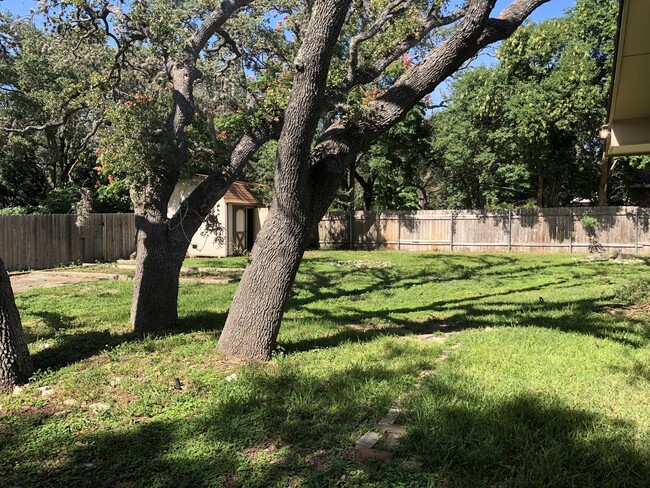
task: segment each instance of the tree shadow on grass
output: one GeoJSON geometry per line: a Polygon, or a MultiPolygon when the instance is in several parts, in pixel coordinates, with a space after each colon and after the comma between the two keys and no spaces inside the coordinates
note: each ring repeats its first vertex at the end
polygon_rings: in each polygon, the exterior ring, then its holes
{"type": "MultiPolygon", "coordinates": [[[[289,301],[288,307],[293,308],[308,304],[316,300],[325,300],[331,298],[360,296],[366,293],[434,282],[465,280],[480,275],[490,275],[494,269],[500,265],[512,265],[518,259],[511,256],[482,256],[451,255],[437,257],[446,261],[441,269],[432,270],[422,265],[417,266],[417,272],[399,266],[384,268],[358,268],[353,265],[346,266],[347,261],[338,261],[343,264],[337,269],[326,271],[314,270],[314,264],[322,261],[331,265],[333,261],[329,258],[309,258],[301,268],[289,301]],[[368,283],[358,288],[349,289],[344,286],[346,277],[352,273],[357,280],[368,283]]],[[[551,268],[566,264],[544,266],[551,268]]],[[[539,266],[530,269],[539,270],[539,266]]],[[[429,257],[426,255],[418,257],[429,257]]]]}
{"type": "MultiPolygon", "coordinates": [[[[380,335],[391,334],[448,332],[477,328],[500,326],[534,326],[584,334],[615,341],[634,348],[644,347],[650,340],[650,326],[646,318],[613,316],[604,313],[603,303],[612,298],[606,296],[590,299],[571,299],[571,289],[588,286],[590,277],[617,270],[608,267],[609,263],[583,261],[571,262],[527,264],[510,269],[521,260],[516,256],[488,255],[466,256],[425,254],[418,257],[423,262],[433,259],[448,259],[453,262],[434,274],[424,265],[414,272],[398,268],[349,270],[369,283],[357,289],[347,291],[340,270],[317,274],[307,269],[302,273],[308,277],[298,281],[290,305],[292,309],[306,312],[316,319],[330,322],[339,326],[336,331],[317,338],[285,341],[281,346],[288,352],[298,352],[320,347],[334,347],[341,342],[370,340],[380,335]],[[529,278],[537,278],[550,270],[549,281],[538,285],[518,288],[512,287],[493,293],[484,293],[456,299],[440,299],[421,306],[397,306],[390,309],[365,310],[353,302],[367,293],[377,294],[400,288],[461,280],[501,278],[520,282],[529,278]],[[519,299],[497,301],[492,298],[540,291],[539,301],[526,303],[519,299]],[[545,301],[541,296],[547,287],[566,290],[566,300],[545,301]],[[314,301],[341,297],[349,299],[335,305],[313,306],[314,301]],[[389,324],[389,327],[367,328],[362,331],[341,327],[372,323],[389,324]],[[407,314],[430,315],[427,320],[403,318],[407,314]],[[555,271],[565,271],[565,276],[556,277],[555,271]],[[443,321],[437,317],[451,316],[443,321]]],[[[645,258],[644,265],[648,266],[650,258],[645,258]]]]}
{"type": "MultiPolygon", "coordinates": [[[[324,271],[316,270],[314,265],[321,262],[333,263],[331,258],[309,258],[301,271],[288,307],[295,311],[303,310],[340,326],[378,321],[388,322],[393,326],[375,331],[341,330],[312,339],[285,342],[281,344],[287,352],[296,352],[321,347],[333,347],[343,341],[366,341],[385,334],[410,332],[429,333],[495,325],[493,318],[500,315],[503,324],[530,325],[555,328],[609,338],[637,347],[649,341],[648,331],[639,334],[640,325],[631,320],[628,329],[634,333],[626,339],[624,330],[609,323],[596,313],[601,308],[597,300],[569,301],[543,305],[533,304],[524,306],[515,301],[480,303],[483,299],[531,291],[542,291],[547,286],[582,286],[572,284],[565,278],[530,287],[507,289],[503,291],[450,300],[435,300],[425,306],[397,307],[390,310],[365,311],[351,303],[343,302],[335,307],[313,307],[313,302],[342,297],[353,300],[368,293],[378,293],[432,283],[495,277],[521,280],[554,269],[570,269],[576,265],[570,262],[525,266],[505,271],[502,266],[511,266],[519,261],[517,257],[503,255],[451,256],[423,255],[418,258],[445,259],[451,262],[435,270],[414,264],[403,269],[399,266],[388,268],[344,268],[324,271]],[[547,317],[540,313],[548,306],[568,309],[560,314],[560,319],[547,317]],[[420,313],[434,316],[423,322],[398,317],[410,313],[420,313]],[[434,317],[453,311],[453,317],[443,322],[434,317]],[[347,279],[353,272],[352,290],[347,279]]],[[[108,331],[73,331],[75,318],[47,312],[37,313],[52,331],[63,329],[70,333],[63,336],[57,334],[57,345],[34,353],[35,367],[42,370],[56,369],[90,357],[103,350],[115,347],[122,343],[141,339],[141,335],[132,333],[115,334],[108,331]]],[[[178,327],[148,335],[159,336],[200,331],[211,331],[218,333],[223,327],[228,312],[199,311],[182,316],[178,327]]],[[[37,336],[44,340],[53,337],[54,333],[37,336]]]]}
{"type": "MultiPolygon", "coordinates": [[[[298,309],[318,301],[341,297],[350,298],[360,297],[368,293],[374,293],[427,284],[469,280],[473,278],[499,278],[511,280],[520,280],[536,277],[541,273],[553,272],[557,270],[580,270],[585,272],[581,265],[589,266],[592,277],[601,274],[600,263],[582,262],[567,262],[521,266],[516,269],[503,269],[502,266],[510,266],[518,263],[519,259],[513,256],[489,255],[484,256],[447,255],[436,258],[450,260],[440,269],[431,269],[424,265],[416,266],[417,271],[411,271],[412,266],[384,268],[341,269],[325,271],[313,269],[313,266],[302,266],[287,306],[291,309],[298,309]],[[358,287],[352,288],[345,286],[348,282],[347,277],[352,276],[361,283],[358,287]]],[[[436,256],[424,255],[420,258],[431,258],[436,256]]],[[[563,282],[568,282],[568,278],[563,278],[563,282]]],[[[549,283],[555,285],[559,283],[549,283]]]]}
{"type": "MultiPolygon", "coordinates": [[[[200,311],[182,316],[177,327],[148,333],[126,333],[116,334],[107,329],[100,331],[75,331],[71,326],[65,327],[71,331],[63,335],[57,335],[57,344],[32,354],[35,370],[55,370],[91,357],[102,351],[114,348],[124,343],[150,338],[163,337],[171,335],[198,332],[211,332],[218,333],[223,327],[226,318],[227,312],[200,311]]],[[[51,329],[55,331],[63,318],[58,314],[40,313],[36,313],[51,329]],[[53,321],[50,316],[54,317],[53,321]]],[[[52,333],[45,336],[38,334],[38,338],[51,338],[56,335],[52,333]]],[[[73,317],[66,317],[65,322],[71,325],[74,321],[73,317]]],[[[31,341],[36,338],[32,336],[31,341]]]]}
{"type": "MultiPolygon", "coordinates": [[[[444,380],[429,379],[423,384],[420,397],[410,403],[414,413],[405,419],[409,430],[392,460],[359,464],[350,457],[354,440],[386,412],[393,395],[372,385],[400,382],[415,376],[414,366],[389,368],[385,364],[357,365],[318,375],[285,363],[274,374],[263,368],[250,368],[237,382],[220,389],[211,403],[190,415],[167,415],[135,423],[106,414],[106,423],[97,431],[74,437],[66,427],[52,428],[63,420],[49,415],[17,415],[11,419],[12,427],[1,432],[0,477],[10,486],[167,486],[180,487],[211,486],[335,486],[344,475],[358,485],[392,486],[408,482],[417,487],[432,481],[451,486],[646,486],[650,475],[650,460],[645,446],[634,442],[635,426],[613,418],[571,408],[551,397],[522,392],[504,399],[480,397],[466,387],[451,389],[444,380]]],[[[409,352],[399,342],[386,350],[385,362],[409,352]]],[[[176,403],[172,398],[169,409],[185,404],[180,395],[176,403]]]]}
{"type": "Polygon", "coordinates": [[[641,442],[635,441],[636,426],[631,423],[565,405],[559,399],[529,392],[523,392],[497,401],[473,394],[466,389],[457,390],[435,379],[424,386],[422,397],[413,406],[418,415],[411,415],[412,427],[400,448],[401,455],[412,454],[423,471],[439,473],[439,480],[450,486],[646,486],[650,475],[650,450],[641,442]]]}
{"type": "MultiPolygon", "coordinates": [[[[373,388],[376,383],[398,386],[404,378],[413,377],[418,367],[414,362],[389,369],[379,364],[353,365],[341,371],[318,374],[305,372],[295,364],[280,361],[274,369],[253,365],[240,372],[237,382],[215,384],[214,396],[195,401],[193,391],[178,392],[168,400],[165,414],[157,418],[143,419],[133,416],[131,424],[128,407],[120,413],[113,408],[104,415],[98,432],[91,428],[82,436],[74,437],[64,424],[66,417],[56,417],[49,413],[12,412],[10,428],[0,428],[0,477],[10,485],[35,486],[287,486],[289,478],[296,476],[308,478],[319,486],[327,486],[339,478],[343,464],[340,458],[366,424],[374,423],[390,405],[394,390],[373,388]],[[187,405],[194,400],[196,404],[191,415],[187,415],[187,405]],[[313,456],[322,457],[317,464],[313,456]]],[[[77,425],[79,414],[72,412],[72,424],[77,425]]]]}
{"type": "MultiPolygon", "coordinates": [[[[318,348],[335,347],[345,341],[365,341],[387,334],[391,335],[444,333],[498,326],[538,327],[588,335],[598,338],[611,340],[636,349],[644,347],[650,342],[650,324],[647,318],[614,316],[604,313],[601,299],[570,299],[527,303],[520,300],[481,300],[512,295],[517,293],[543,290],[548,284],[507,290],[454,300],[439,300],[420,306],[365,311],[352,307],[340,306],[334,310],[323,308],[309,309],[317,318],[340,326],[336,332],[320,337],[294,341],[289,340],[282,343],[283,350],[292,353],[318,348]],[[418,321],[399,317],[400,314],[422,313],[429,313],[430,318],[418,321]],[[374,328],[366,327],[361,330],[354,325],[374,322],[387,323],[391,326],[374,328]],[[436,317],[452,313],[450,318],[442,320],[436,317]]],[[[556,281],[552,285],[558,285],[562,281],[556,281]]]]}
{"type": "MultiPolygon", "coordinates": [[[[116,334],[107,329],[103,330],[81,331],[75,330],[76,317],[44,311],[31,312],[42,320],[50,332],[28,335],[29,343],[37,339],[46,340],[56,337],[56,345],[32,354],[36,370],[54,370],[91,357],[104,350],[112,349],[123,343],[139,340],[143,337],[163,337],[168,335],[189,333],[199,331],[211,331],[217,333],[222,330],[228,312],[198,311],[181,316],[177,327],[145,334],[129,333],[116,334]]],[[[341,278],[345,276],[344,268],[325,272],[313,272],[314,265],[324,263],[331,264],[333,259],[322,257],[311,257],[307,260],[289,306],[295,308],[319,300],[345,295],[352,296],[439,280],[467,279],[498,264],[511,264],[516,258],[505,256],[449,256],[450,263],[444,264],[442,276],[433,277],[426,269],[402,275],[399,268],[382,268],[354,269],[357,278],[361,275],[368,284],[357,289],[345,291],[340,285],[341,278]],[[479,263],[471,270],[466,264],[468,260],[472,263],[479,263]],[[300,295],[306,293],[309,296],[301,299],[300,295]]],[[[369,334],[364,336],[364,340],[371,340],[373,336],[369,334]]],[[[325,340],[331,345],[335,345],[335,341],[325,340]]],[[[348,340],[347,335],[340,340],[348,340]]]]}

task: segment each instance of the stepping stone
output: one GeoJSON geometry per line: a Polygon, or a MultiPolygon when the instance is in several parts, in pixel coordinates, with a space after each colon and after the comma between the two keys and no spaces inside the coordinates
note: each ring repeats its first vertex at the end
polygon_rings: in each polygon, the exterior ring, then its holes
{"type": "Polygon", "coordinates": [[[388,413],[381,418],[379,422],[379,425],[384,424],[393,424],[398,417],[400,413],[400,411],[396,409],[391,409],[388,413]]]}
{"type": "Polygon", "coordinates": [[[362,437],[357,440],[356,445],[356,449],[362,449],[366,448],[369,449],[373,447],[381,438],[381,434],[371,431],[367,431],[362,437]]]}

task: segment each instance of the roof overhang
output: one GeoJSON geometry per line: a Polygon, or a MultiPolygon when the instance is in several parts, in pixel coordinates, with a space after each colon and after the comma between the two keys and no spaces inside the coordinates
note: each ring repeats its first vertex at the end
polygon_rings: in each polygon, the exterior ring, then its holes
{"type": "Polygon", "coordinates": [[[606,147],[606,155],[611,156],[642,154],[650,154],[650,0],[621,0],[620,9],[618,38],[616,48],[614,72],[608,112],[607,126],[602,129],[606,147]]]}

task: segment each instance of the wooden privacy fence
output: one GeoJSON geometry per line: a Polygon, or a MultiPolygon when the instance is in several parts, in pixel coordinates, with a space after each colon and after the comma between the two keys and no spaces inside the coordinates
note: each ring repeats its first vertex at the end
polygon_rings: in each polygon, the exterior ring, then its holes
{"type": "Polygon", "coordinates": [[[576,208],[563,208],[492,210],[465,210],[457,211],[445,210],[374,212],[358,211],[351,214],[327,214],[318,225],[318,236],[320,245],[334,248],[457,251],[497,251],[584,252],[592,250],[618,249],[624,252],[637,254],[643,252],[650,246],[649,209],[636,207],[580,207],[576,208]]]}
{"type": "Polygon", "coordinates": [[[0,216],[0,255],[9,271],[28,269],[45,269],[75,262],[109,261],[129,257],[135,250],[135,220],[133,214],[90,214],[86,225],[80,229],[75,226],[76,215],[64,214],[34,215],[0,216]]]}

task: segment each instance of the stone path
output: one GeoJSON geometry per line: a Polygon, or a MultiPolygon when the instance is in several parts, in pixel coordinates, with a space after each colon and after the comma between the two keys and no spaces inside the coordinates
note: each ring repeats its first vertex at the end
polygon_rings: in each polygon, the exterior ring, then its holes
{"type": "MultiPolygon", "coordinates": [[[[389,449],[395,448],[399,444],[400,438],[406,433],[406,427],[399,425],[394,425],[402,411],[400,407],[403,397],[398,397],[391,405],[388,412],[383,416],[375,426],[364,434],[356,441],[354,449],[356,453],[354,457],[358,460],[373,459],[390,459],[394,453],[374,448],[382,440],[385,447],[389,449]]],[[[448,335],[422,334],[408,337],[424,342],[432,342],[443,343],[448,337],[448,335]]],[[[458,348],[459,344],[455,344],[441,352],[440,356],[434,361],[435,366],[441,363],[448,359],[452,351],[458,348]]],[[[423,378],[431,376],[435,374],[435,369],[429,369],[420,371],[419,377],[423,378]]],[[[421,386],[421,381],[416,381],[413,386],[413,391],[421,386]]]]}

